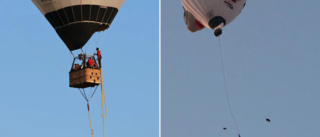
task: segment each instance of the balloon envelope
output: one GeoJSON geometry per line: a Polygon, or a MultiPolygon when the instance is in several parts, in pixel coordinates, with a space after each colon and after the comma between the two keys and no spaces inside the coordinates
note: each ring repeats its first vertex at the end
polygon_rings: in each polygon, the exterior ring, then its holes
{"type": "Polygon", "coordinates": [[[90,38],[96,31],[102,31],[108,28],[111,24],[117,13],[125,0],[32,0],[32,1],[42,13],[57,32],[59,36],[67,46],[70,51],[82,48],[90,38]]]}
{"type": "Polygon", "coordinates": [[[240,13],[244,7],[246,2],[246,0],[181,0],[184,10],[188,12],[194,16],[194,18],[204,26],[211,29],[215,29],[221,28],[233,21],[240,13]]]}

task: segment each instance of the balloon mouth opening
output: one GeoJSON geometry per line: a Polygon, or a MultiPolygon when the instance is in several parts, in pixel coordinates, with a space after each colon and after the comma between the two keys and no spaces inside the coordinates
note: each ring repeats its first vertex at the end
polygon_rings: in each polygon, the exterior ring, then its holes
{"type": "Polygon", "coordinates": [[[210,20],[208,24],[210,27],[210,28],[215,30],[220,29],[225,26],[226,22],[224,18],[220,16],[215,16],[217,17],[214,17],[210,20]]]}

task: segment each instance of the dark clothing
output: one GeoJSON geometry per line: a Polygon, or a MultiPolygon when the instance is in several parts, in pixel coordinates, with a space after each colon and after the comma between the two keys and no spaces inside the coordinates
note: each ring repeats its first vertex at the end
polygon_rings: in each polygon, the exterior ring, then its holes
{"type": "Polygon", "coordinates": [[[102,68],[101,63],[101,58],[98,58],[99,69],[100,68],[102,68]]]}

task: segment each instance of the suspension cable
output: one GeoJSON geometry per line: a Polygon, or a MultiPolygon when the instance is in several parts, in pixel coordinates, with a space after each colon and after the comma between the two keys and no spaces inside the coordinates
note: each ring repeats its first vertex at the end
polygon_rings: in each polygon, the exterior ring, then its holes
{"type": "Polygon", "coordinates": [[[75,57],[74,55],[71,50],[70,52],[73,57],[74,59],[75,57]]]}
{"type": "Polygon", "coordinates": [[[91,99],[95,93],[98,86],[97,85],[94,91],[91,96],[91,99]]]}
{"type": "Polygon", "coordinates": [[[237,122],[235,118],[234,114],[232,110],[230,101],[228,92],[227,87],[226,80],[225,71],[223,57],[221,43],[220,36],[219,38],[219,42],[220,56],[222,69],[223,75],[224,87],[227,100],[229,110],[232,117],[238,133],[238,136],[240,137],[240,134],[237,122]]]}
{"type": "Polygon", "coordinates": [[[83,90],[83,93],[79,87],[79,90],[83,97],[87,102],[89,102],[88,98],[86,96],[85,92],[83,90]]]}
{"type": "Polygon", "coordinates": [[[103,33],[98,42],[98,46],[99,48],[101,44],[105,38],[105,33],[107,32],[103,32],[103,33]]]}

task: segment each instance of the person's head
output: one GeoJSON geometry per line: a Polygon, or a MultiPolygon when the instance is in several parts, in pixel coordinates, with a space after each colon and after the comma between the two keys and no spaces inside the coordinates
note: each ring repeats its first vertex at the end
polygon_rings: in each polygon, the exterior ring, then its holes
{"type": "Polygon", "coordinates": [[[96,50],[98,51],[99,49],[97,46],[96,50]]]}

